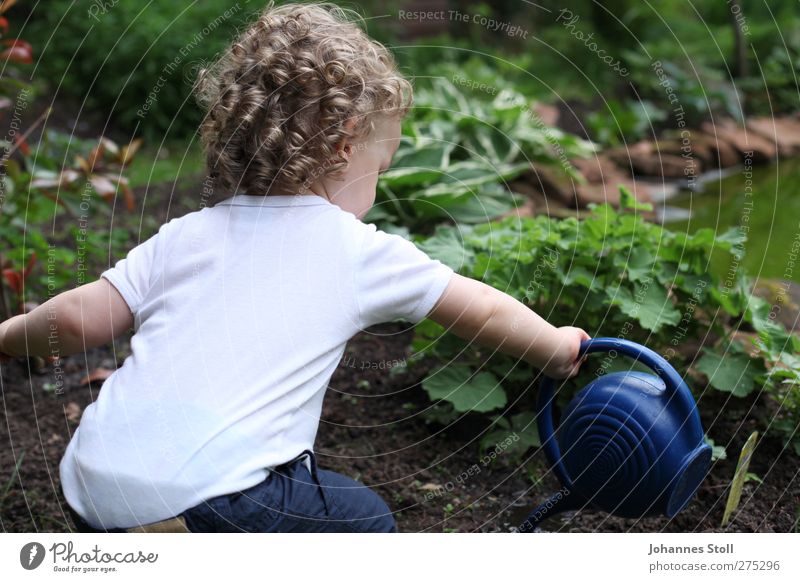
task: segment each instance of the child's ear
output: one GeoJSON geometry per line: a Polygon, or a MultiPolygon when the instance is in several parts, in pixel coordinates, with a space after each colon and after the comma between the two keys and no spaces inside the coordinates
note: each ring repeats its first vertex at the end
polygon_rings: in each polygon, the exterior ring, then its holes
{"type": "MultiPolygon", "coordinates": [[[[351,144],[347,138],[343,138],[337,145],[337,154],[341,157],[349,159],[353,149],[351,144]]],[[[358,118],[356,117],[351,117],[344,122],[344,126],[347,130],[347,131],[352,133],[357,124],[358,118]]]]}

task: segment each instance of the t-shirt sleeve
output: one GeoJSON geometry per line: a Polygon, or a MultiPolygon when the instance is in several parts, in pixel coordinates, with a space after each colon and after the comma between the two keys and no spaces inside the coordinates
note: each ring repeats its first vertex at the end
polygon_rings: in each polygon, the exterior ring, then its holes
{"type": "Polygon", "coordinates": [[[166,223],[160,227],[159,231],[129,251],[125,258],[118,260],[114,266],[102,272],[100,276],[107,279],[119,292],[123,297],[132,313],[136,314],[143,300],[150,288],[154,273],[157,254],[166,236],[167,225],[171,223],[166,223]]]}
{"type": "Polygon", "coordinates": [[[412,323],[417,323],[426,317],[441,296],[454,273],[453,269],[436,259],[432,259],[412,242],[399,235],[378,230],[374,224],[366,224],[355,271],[356,291],[356,301],[359,311],[359,322],[361,329],[380,323],[402,319],[412,323]]]}

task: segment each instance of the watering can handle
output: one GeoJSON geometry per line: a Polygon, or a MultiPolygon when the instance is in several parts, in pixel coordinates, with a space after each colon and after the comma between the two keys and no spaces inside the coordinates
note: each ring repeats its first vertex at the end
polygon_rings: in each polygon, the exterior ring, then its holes
{"type": "MultiPolygon", "coordinates": [[[[616,338],[595,338],[581,342],[579,357],[585,354],[597,352],[620,353],[630,357],[648,366],[666,384],[666,396],[671,399],[678,398],[690,421],[697,424],[697,428],[702,432],[700,420],[692,394],[680,375],[664,358],[648,348],[627,340],[616,338]]],[[[552,403],[555,396],[555,382],[552,378],[545,376],[542,381],[537,402],[537,414],[540,438],[547,458],[562,484],[569,490],[574,490],[573,483],[562,464],[561,455],[555,436],[555,429],[553,425],[552,403]]]]}

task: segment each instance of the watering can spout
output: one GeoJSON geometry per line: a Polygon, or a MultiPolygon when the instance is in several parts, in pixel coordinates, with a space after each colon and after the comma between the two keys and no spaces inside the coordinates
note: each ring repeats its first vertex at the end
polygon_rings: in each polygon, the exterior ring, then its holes
{"type": "Polygon", "coordinates": [[[553,494],[545,501],[529,513],[527,517],[517,530],[521,533],[530,533],[535,531],[541,522],[555,515],[568,511],[579,509],[585,501],[565,487],[564,487],[553,494]]]}

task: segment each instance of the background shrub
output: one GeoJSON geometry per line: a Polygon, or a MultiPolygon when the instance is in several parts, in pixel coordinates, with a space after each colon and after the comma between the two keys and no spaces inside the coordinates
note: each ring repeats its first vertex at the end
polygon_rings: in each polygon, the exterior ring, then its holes
{"type": "Polygon", "coordinates": [[[153,139],[165,134],[187,135],[195,130],[202,115],[191,95],[194,73],[200,64],[213,59],[260,7],[257,3],[210,0],[191,4],[167,2],[143,3],[51,0],[46,11],[37,12],[37,17],[24,31],[37,48],[37,77],[47,78],[58,94],[87,102],[85,107],[106,112],[120,126],[153,139]],[[148,99],[153,101],[145,111],[148,99]]]}

